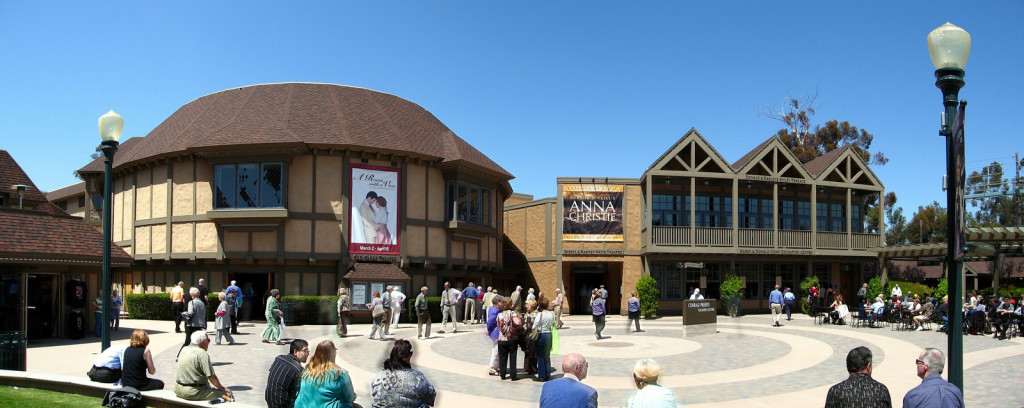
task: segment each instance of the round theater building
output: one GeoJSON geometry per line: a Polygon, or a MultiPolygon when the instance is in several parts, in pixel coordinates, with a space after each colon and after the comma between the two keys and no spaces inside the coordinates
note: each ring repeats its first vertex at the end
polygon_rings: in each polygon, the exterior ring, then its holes
{"type": "MultiPolygon", "coordinates": [[[[393,284],[409,296],[426,284],[435,297],[446,280],[459,289],[470,282],[501,287],[512,285],[516,276],[502,273],[502,207],[512,193],[509,181],[513,176],[453,132],[426,109],[401,97],[361,88],[329,84],[281,83],[234,88],[203,96],[182,106],[146,136],[124,140],[113,162],[113,240],[135,259],[130,271],[118,277],[125,293],[161,293],[182,281],[194,287],[202,277],[212,291],[218,291],[235,279],[247,294],[258,297],[277,287],[283,295],[332,295],[341,287],[349,287],[354,306],[368,301],[372,292],[393,284]]],[[[98,159],[80,170],[92,206],[100,209],[103,186],[103,159],[98,159]]]]}

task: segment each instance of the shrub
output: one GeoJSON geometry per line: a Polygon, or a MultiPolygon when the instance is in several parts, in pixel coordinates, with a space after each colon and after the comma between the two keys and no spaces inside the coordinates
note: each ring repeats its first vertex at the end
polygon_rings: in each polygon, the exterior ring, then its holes
{"type": "MultiPolygon", "coordinates": [[[[151,294],[126,294],[124,297],[124,306],[128,314],[130,319],[157,320],[174,320],[174,312],[170,298],[168,293],[153,293],[151,294]]],[[[210,293],[208,297],[210,301],[207,307],[207,321],[209,325],[215,322],[215,312],[220,302],[217,297],[218,293],[210,293]]]]}
{"type": "Polygon", "coordinates": [[[636,284],[636,288],[640,301],[641,313],[647,317],[654,315],[657,311],[659,304],[659,293],[656,280],[652,277],[648,275],[643,275],[636,284]]]}
{"type": "MultiPolygon", "coordinates": [[[[426,297],[427,303],[427,309],[431,317],[432,324],[440,322],[441,316],[441,297],[439,296],[433,297],[429,296],[426,297]]],[[[406,315],[410,322],[417,322],[416,313],[414,309],[416,297],[420,294],[418,292],[416,296],[408,297],[405,302],[406,311],[406,315]]],[[[484,314],[484,318],[485,320],[487,311],[485,309],[484,314]]]]}
{"type": "Polygon", "coordinates": [[[945,278],[941,278],[939,282],[937,287],[934,292],[934,297],[940,300],[948,295],[948,282],[945,278]]]}
{"type": "Polygon", "coordinates": [[[930,295],[935,292],[935,289],[926,285],[914,282],[909,282],[890,280],[887,283],[885,291],[883,295],[887,297],[891,296],[892,290],[898,283],[905,297],[908,293],[921,296],[930,295]]]}
{"type": "Polygon", "coordinates": [[[737,275],[729,273],[720,285],[720,292],[721,296],[726,303],[728,314],[733,317],[737,316],[739,312],[740,301],[743,297],[743,282],[737,275]]]}
{"type": "Polygon", "coordinates": [[[868,297],[869,301],[875,299],[879,294],[883,294],[884,290],[881,281],[880,277],[877,276],[870,279],[868,283],[868,297]]]}
{"type": "MultiPolygon", "coordinates": [[[[807,304],[807,299],[810,294],[810,287],[820,284],[818,277],[813,275],[809,276],[801,281],[800,286],[801,291],[800,296],[797,300],[800,305],[800,309],[805,313],[809,313],[811,305],[807,304]]],[[[819,287],[819,292],[821,289],[819,287]]]]}

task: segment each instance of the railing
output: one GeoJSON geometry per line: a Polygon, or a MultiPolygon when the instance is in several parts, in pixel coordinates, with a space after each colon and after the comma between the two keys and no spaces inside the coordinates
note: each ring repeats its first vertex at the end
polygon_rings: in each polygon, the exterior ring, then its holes
{"type": "Polygon", "coordinates": [[[777,246],[787,248],[811,248],[811,231],[785,230],[779,230],[779,242],[777,246]]]}
{"type": "Polygon", "coordinates": [[[652,243],[656,245],[690,245],[690,227],[670,226],[656,226],[652,228],[652,243]]]}
{"type": "Polygon", "coordinates": [[[869,247],[880,246],[880,238],[878,234],[853,233],[852,235],[853,241],[851,249],[858,250],[864,250],[869,247]]]}
{"type": "Polygon", "coordinates": [[[696,232],[696,245],[701,246],[732,246],[733,239],[732,228],[702,227],[697,227],[696,232]]]}
{"type": "Polygon", "coordinates": [[[773,247],[773,230],[769,229],[744,229],[739,229],[738,246],[745,247],[773,247]]]}
{"type": "Polygon", "coordinates": [[[817,232],[817,247],[821,249],[848,249],[847,237],[847,233],[837,232],[817,232]]]}

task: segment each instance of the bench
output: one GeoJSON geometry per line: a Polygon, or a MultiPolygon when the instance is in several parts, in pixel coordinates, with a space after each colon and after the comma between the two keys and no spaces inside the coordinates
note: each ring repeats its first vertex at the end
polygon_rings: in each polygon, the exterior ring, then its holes
{"type": "MultiPolygon", "coordinates": [[[[85,377],[81,377],[29,372],[5,370],[0,370],[0,384],[4,385],[47,390],[103,398],[107,391],[122,387],[111,384],[94,382],[85,377]]],[[[175,396],[172,384],[170,388],[141,392],[146,407],[168,408],[191,407],[209,407],[208,401],[188,401],[175,396]]],[[[224,407],[240,408],[257,407],[252,405],[235,402],[224,407]]]]}

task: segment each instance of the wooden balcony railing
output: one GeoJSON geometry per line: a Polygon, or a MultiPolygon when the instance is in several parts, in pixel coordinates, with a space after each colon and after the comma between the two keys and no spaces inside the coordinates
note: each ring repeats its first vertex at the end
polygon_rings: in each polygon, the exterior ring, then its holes
{"type": "Polygon", "coordinates": [[[656,245],[664,245],[668,246],[675,245],[690,245],[690,227],[670,226],[656,226],[652,228],[652,243],[656,245]]]}
{"type": "Polygon", "coordinates": [[[779,246],[785,248],[811,248],[811,231],[785,230],[779,230],[779,246]]]}
{"type": "Polygon", "coordinates": [[[878,234],[853,233],[852,235],[853,241],[851,249],[858,250],[864,250],[869,247],[878,246],[880,242],[880,238],[878,234]]]}
{"type": "Polygon", "coordinates": [[[738,246],[745,247],[773,247],[773,230],[769,229],[748,229],[743,228],[739,229],[738,246]]]}
{"type": "Polygon", "coordinates": [[[816,236],[817,238],[817,248],[824,249],[848,249],[847,234],[842,232],[817,232],[816,236]]]}
{"type": "Polygon", "coordinates": [[[733,228],[703,227],[697,227],[696,230],[696,238],[695,238],[697,245],[714,246],[733,246],[733,228]]]}

